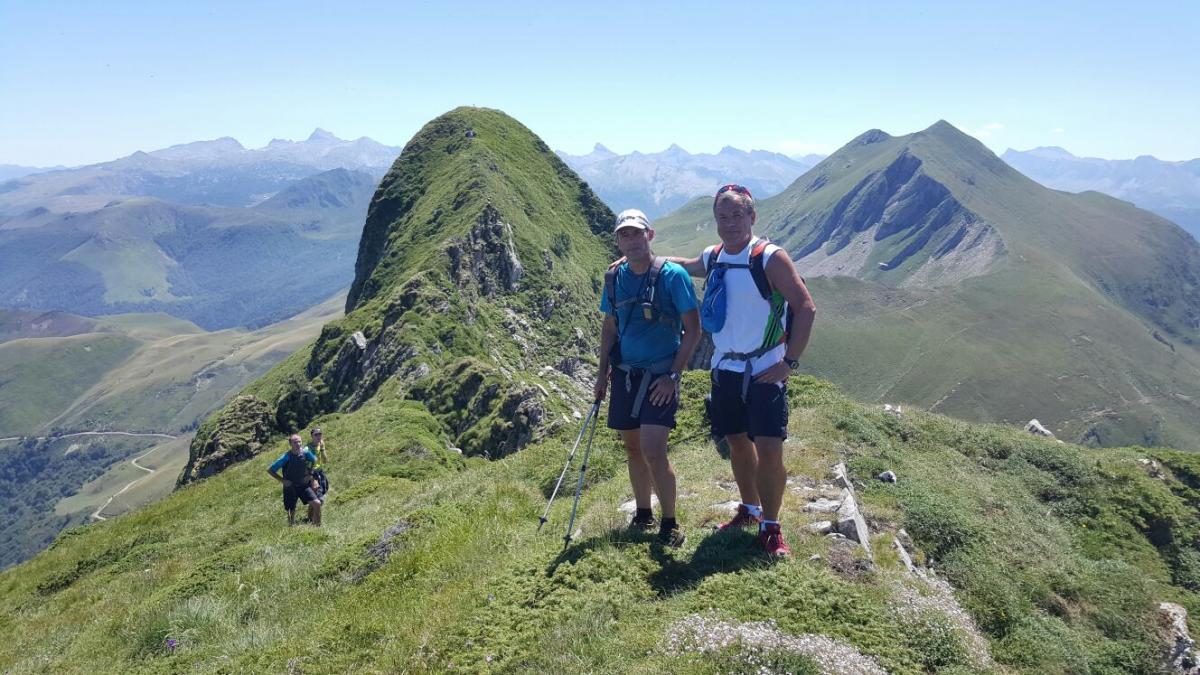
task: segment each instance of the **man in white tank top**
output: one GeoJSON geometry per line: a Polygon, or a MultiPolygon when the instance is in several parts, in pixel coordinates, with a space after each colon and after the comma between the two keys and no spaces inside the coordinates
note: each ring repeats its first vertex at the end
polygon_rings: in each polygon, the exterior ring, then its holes
{"type": "Polygon", "coordinates": [[[696,277],[707,277],[710,256],[722,275],[726,294],[724,326],[712,335],[715,349],[711,365],[713,384],[710,409],[714,434],[725,437],[730,447],[732,468],[742,499],[734,518],[720,528],[759,526],[759,544],[771,555],[781,556],[790,554],[778,521],[787,482],[782,453],[787,427],[786,380],[796,368],[810,336],[816,310],[814,302],[785,250],[753,237],[752,228],[757,216],[753,199],[748,189],[738,185],[726,185],[716,192],[713,209],[721,244],[713,257],[715,246],[707,248],[696,258],[670,258],[696,277]],[[758,256],[761,261],[761,272],[752,270],[758,256]]]}

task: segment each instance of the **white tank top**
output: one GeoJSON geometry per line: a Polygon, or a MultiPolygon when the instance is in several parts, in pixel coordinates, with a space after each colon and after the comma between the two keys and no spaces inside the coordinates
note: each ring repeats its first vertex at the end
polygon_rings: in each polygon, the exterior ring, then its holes
{"type": "MultiPolygon", "coordinates": [[[[752,352],[762,346],[764,334],[771,315],[769,301],[762,298],[748,268],[744,269],[727,269],[724,278],[727,293],[726,318],[723,328],[712,336],[715,348],[710,367],[737,372],[744,372],[747,361],[721,358],[725,352],[752,352]]],[[[786,352],[786,344],[782,343],[775,348],[756,358],[750,360],[751,374],[755,375],[781,361],[786,352]]],[[[749,264],[750,254],[758,238],[754,238],[740,253],[731,256],[723,246],[716,262],[735,264],[749,264]]],[[[769,243],[763,253],[764,266],[780,247],[769,243]]],[[[704,248],[701,258],[707,274],[710,255],[715,246],[704,248]]]]}

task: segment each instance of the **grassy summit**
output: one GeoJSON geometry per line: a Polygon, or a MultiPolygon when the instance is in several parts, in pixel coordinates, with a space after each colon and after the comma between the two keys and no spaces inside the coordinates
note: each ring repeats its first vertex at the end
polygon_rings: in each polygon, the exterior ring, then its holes
{"type": "MultiPolygon", "coordinates": [[[[565,401],[585,396],[576,381],[579,359],[591,354],[598,329],[596,272],[612,258],[607,235],[613,215],[531,131],[497,110],[458,108],[428,123],[409,143],[383,181],[368,210],[345,319],[327,324],[312,349],[302,350],[246,392],[253,398],[237,401],[199,430],[183,481],[217,472],[233,457],[245,459],[261,446],[261,439],[236,432],[268,418],[271,432],[290,432],[306,426],[317,415],[335,411],[353,412],[372,399],[402,398],[417,402],[416,409],[438,417],[449,431],[449,443],[469,454],[500,456],[518,449],[549,427],[564,422],[565,401]],[[216,430],[223,423],[231,439],[227,444],[216,430]]],[[[447,453],[446,443],[429,452],[447,453]]]]}

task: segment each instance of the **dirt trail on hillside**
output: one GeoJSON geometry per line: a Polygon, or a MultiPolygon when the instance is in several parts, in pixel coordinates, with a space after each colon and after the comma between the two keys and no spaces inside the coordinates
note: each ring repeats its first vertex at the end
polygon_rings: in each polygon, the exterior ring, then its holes
{"type": "MultiPolygon", "coordinates": [[[[180,437],[164,433],[150,432],[103,431],[85,431],[64,434],[56,436],[42,436],[34,437],[34,440],[40,441],[53,439],[86,436],[100,436],[113,435],[133,437],[139,437],[160,438],[168,440],[173,440],[180,437]]],[[[0,438],[0,442],[19,441],[28,437],[20,436],[8,437],[0,438]]]]}
{"type": "Polygon", "coordinates": [[[138,460],[142,459],[158,449],[158,445],[146,452],[129,461],[137,469],[147,472],[147,475],[139,477],[125,485],[122,489],[111,496],[104,503],[91,514],[90,518],[94,521],[99,521],[108,520],[102,515],[102,511],[109,506],[113,500],[130,489],[138,483],[157,473],[158,469],[150,469],[139,464],[138,460]]]}

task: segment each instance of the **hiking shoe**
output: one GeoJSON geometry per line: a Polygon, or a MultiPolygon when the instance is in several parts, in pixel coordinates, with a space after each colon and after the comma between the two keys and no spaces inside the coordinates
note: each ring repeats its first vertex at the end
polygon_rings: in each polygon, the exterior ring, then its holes
{"type": "Polygon", "coordinates": [[[639,518],[636,514],[629,523],[628,529],[636,531],[648,532],[654,530],[658,525],[658,523],[652,515],[648,517],[639,518]]]}
{"type": "Polygon", "coordinates": [[[779,557],[787,556],[791,554],[791,550],[785,542],[779,524],[768,524],[761,528],[758,537],[759,544],[768,555],[779,557]]]}
{"type": "Polygon", "coordinates": [[[686,542],[686,536],[678,525],[673,526],[675,527],[667,528],[665,527],[659,530],[658,539],[661,544],[675,548],[681,547],[686,542]]]}
{"type": "Polygon", "coordinates": [[[735,528],[744,528],[752,525],[757,526],[762,519],[758,516],[753,516],[744,504],[739,504],[737,508],[736,515],[731,519],[718,527],[718,531],[722,531],[735,528]]]}

